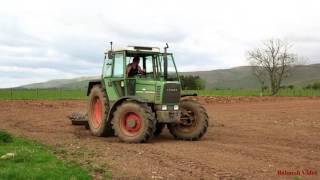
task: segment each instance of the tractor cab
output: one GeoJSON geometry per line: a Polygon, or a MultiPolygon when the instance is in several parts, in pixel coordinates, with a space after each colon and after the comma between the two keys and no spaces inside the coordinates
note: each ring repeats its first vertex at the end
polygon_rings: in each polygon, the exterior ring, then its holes
{"type": "MultiPolygon", "coordinates": [[[[102,78],[110,101],[115,101],[124,96],[135,96],[140,98],[144,101],[149,103],[171,105],[178,105],[180,98],[180,83],[174,60],[172,53],[160,52],[160,48],[150,47],[130,46],[124,49],[114,50],[106,52],[103,69],[102,78]],[[139,59],[138,65],[136,65],[136,74],[132,77],[132,73],[128,72],[129,68],[133,63],[133,58],[139,59]]],[[[130,71],[134,71],[132,67],[130,71]]]]}

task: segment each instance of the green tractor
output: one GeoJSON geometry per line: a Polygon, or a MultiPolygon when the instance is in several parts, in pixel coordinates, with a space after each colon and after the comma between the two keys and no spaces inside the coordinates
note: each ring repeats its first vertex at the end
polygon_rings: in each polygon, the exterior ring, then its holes
{"type": "Polygon", "coordinates": [[[152,47],[130,46],[124,49],[112,50],[112,42],[111,44],[111,50],[105,53],[101,79],[97,80],[93,80],[89,82],[87,94],[89,96],[88,101],[88,123],[91,133],[96,136],[116,136],[123,142],[135,143],[146,142],[154,136],[159,135],[166,125],[173,136],[178,139],[185,140],[198,140],[206,133],[208,125],[208,116],[205,109],[201,105],[194,101],[180,98],[187,95],[181,95],[181,86],[172,53],[167,53],[168,44],[161,53],[159,48],[152,47]],[[134,58],[139,59],[139,66],[142,70],[133,76],[128,76],[128,68],[134,58]]]}

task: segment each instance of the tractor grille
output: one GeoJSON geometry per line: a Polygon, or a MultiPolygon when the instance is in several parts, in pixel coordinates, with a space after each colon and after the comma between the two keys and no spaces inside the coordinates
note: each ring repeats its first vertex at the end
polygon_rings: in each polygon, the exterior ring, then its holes
{"type": "Polygon", "coordinates": [[[156,86],[156,98],[155,96],[156,100],[156,101],[160,101],[161,95],[161,86],[156,86]]]}
{"type": "Polygon", "coordinates": [[[163,102],[164,104],[173,103],[178,103],[180,99],[180,93],[181,89],[180,88],[180,84],[174,83],[168,83],[164,85],[163,102]]]}

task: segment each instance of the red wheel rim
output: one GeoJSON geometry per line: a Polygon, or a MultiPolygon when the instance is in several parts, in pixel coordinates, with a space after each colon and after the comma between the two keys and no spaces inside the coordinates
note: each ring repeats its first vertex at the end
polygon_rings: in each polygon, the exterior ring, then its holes
{"type": "Polygon", "coordinates": [[[141,128],[142,123],[142,119],[141,118],[138,114],[131,112],[125,115],[123,120],[122,121],[122,129],[126,135],[130,136],[134,136],[138,134],[141,128]]]}
{"type": "Polygon", "coordinates": [[[94,111],[93,126],[95,128],[99,128],[101,124],[102,120],[102,104],[100,100],[100,99],[97,98],[94,104],[94,111]]]}

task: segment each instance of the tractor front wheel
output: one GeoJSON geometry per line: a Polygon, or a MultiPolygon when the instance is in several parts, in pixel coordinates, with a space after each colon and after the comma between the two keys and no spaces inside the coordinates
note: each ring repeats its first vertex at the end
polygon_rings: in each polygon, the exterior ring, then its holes
{"type": "Polygon", "coordinates": [[[146,142],[152,138],[156,127],[156,120],[152,111],[146,104],[133,101],[125,102],[116,108],[118,109],[113,114],[114,116],[112,122],[113,128],[116,134],[122,142],[137,143],[146,142]]]}
{"type": "Polygon", "coordinates": [[[185,140],[198,140],[206,133],[208,125],[208,116],[205,109],[199,104],[197,102],[189,100],[182,100],[180,103],[179,107],[180,107],[181,114],[180,121],[182,122],[175,124],[168,124],[168,128],[170,132],[176,139],[185,140]]]}

